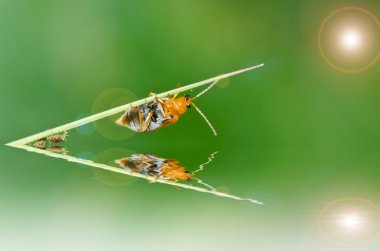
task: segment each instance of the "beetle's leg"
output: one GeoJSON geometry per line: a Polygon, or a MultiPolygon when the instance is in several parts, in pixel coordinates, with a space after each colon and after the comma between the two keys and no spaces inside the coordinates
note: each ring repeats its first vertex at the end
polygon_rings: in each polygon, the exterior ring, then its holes
{"type": "MultiPolygon", "coordinates": [[[[169,113],[165,108],[165,102],[161,99],[156,96],[156,94],[151,92],[150,94],[149,92],[149,96],[154,96],[157,103],[161,104],[160,108],[162,113],[164,114],[164,118],[167,119],[169,117],[169,113]]],[[[177,92],[175,95],[170,98],[175,98],[178,94],[177,92]]]]}
{"type": "Polygon", "coordinates": [[[164,105],[164,101],[156,96],[156,94],[154,94],[156,102],[161,103],[163,105],[164,105]]]}
{"type": "Polygon", "coordinates": [[[163,100],[156,97],[156,103],[157,101],[160,105],[161,103],[161,106],[159,106],[160,111],[161,109],[162,114],[164,114],[164,118],[167,119],[169,117],[169,113],[165,108],[165,102],[163,100]]]}
{"type": "MultiPolygon", "coordinates": [[[[171,98],[176,99],[176,97],[177,97],[179,93],[175,93],[174,95],[171,95],[171,98]]],[[[176,88],[178,88],[182,87],[181,86],[180,82],[179,84],[178,82],[176,86],[178,87],[176,88]]]]}
{"type": "Polygon", "coordinates": [[[172,98],[175,99],[177,98],[175,97],[177,97],[179,93],[177,93],[173,95],[172,98]]]}
{"type": "Polygon", "coordinates": [[[141,132],[143,132],[142,129],[142,114],[141,110],[135,107],[132,107],[132,109],[136,111],[138,113],[139,119],[139,128],[141,132]]]}
{"type": "Polygon", "coordinates": [[[164,118],[167,119],[168,119],[169,115],[169,111],[166,109],[165,108],[163,105],[162,109],[163,115],[164,113],[164,118]]]}
{"type": "MultiPolygon", "coordinates": [[[[169,95],[169,97],[175,99],[178,95],[180,93],[176,93],[173,95],[169,95]]],[[[180,82],[179,84],[178,82],[176,86],[178,87],[176,88],[178,88],[182,87],[181,86],[180,82]]]]}
{"type": "Polygon", "coordinates": [[[157,94],[155,93],[150,92],[148,96],[150,97],[154,96],[155,98],[155,100],[156,102],[162,104],[163,106],[165,102],[161,99],[157,97],[157,94]]]}
{"type": "Polygon", "coordinates": [[[160,104],[164,105],[164,101],[162,99],[158,98],[156,93],[154,93],[150,92],[148,96],[150,97],[154,96],[155,97],[155,101],[158,103],[162,103],[160,104]]]}
{"type": "Polygon", "coordinates": [[[152,179],[148,179],[148,182],[151,183],[157,182],[158,179],[162,179],[160,178],[164,175],[162,174],[158,175],[156,177],[152,177],[152,179]]]}
{"type": "Polygon", "coordinates": [[[149,110],[149,112],[146,119],[145,118],[144,125],[143,123],[141,130],[142,128],[142,132],[146,132],[145,131],[148,127],[151,121],[153,113],[152,109],[150,112],[149,110]]]}

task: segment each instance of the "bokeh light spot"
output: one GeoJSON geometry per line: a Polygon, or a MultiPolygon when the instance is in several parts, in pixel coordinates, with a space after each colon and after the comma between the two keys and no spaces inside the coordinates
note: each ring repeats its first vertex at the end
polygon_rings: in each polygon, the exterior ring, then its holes
{"type": "Polygon", "coordinates": [[[93,152],[89,151],[85,151],[78,153],[76,156],[77,158],[85,160],[93,160],[96,156],[93,152]]]}
{"type": "MultiPolygon", "coordinates": [[[[104,170],[96,168],[94,170],[94,179],[108,186],[119,187],[127,186],[135,182],[137,178],[123,174],[112,172],[107,171],[109,170],[104,170]]],[[[123,158],[130,157],[131,155],[136,153],[135,151],[123,148],[110,148],[99,153],[94,159],[94,162],[100,163],[116,167],[121,167],[115,163],[115,160],[123,158]]]]}
{"type": "Polygon", "coordinates": [[[229,86],[230,82],[230,78],[226,78],[221,80],[216,84],[217,87],[222,88],[227,88],[229,86]]]}
{"type": "MultiPolygon", "coordinates": [[[[120,88],[112,88],[105,91],[98,96],[94,102],[92,108],[92,112],[93,114],[97,113],[113,108],[130,103],[138,99],[136,95],[128,89],[120,88]]],[[[122,126],[118,126],[115,122],[123,113],[118,113],[95,122],[95,127],[98,133],[104,137],[111,140],[123,140],[128,138],[132,136],[134,132],[122,126]]]]}
{"type": "MultiPolygon", "coordinates": [[[[95,130],[94,125],[93,123],[89,123],[85,124],[75,128],[75,130],[78,134],[86,136],[93,134],[95,130]]],[[[84,113],[77,116],[76,119],[77,120],[90,116],[91,114],[84,113]]]]}

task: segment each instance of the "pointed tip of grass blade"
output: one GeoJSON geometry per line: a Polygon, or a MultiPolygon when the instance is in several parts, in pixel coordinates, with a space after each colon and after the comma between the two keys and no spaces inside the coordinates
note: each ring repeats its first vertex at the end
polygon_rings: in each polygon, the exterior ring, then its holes
{"type": "Polygon", "coordinates": [[[259,68],[264,66],[265,64],[266,63],[261,63],[261,64],[250,67],[251,68],[255,69],[253,68],[259,68]]]}
{"type": "Polygon", "coordinates": [[[15,147],[16,146],[15,142],[8,142],[10,143],[6,143],[5,145],[11,147],[15,147]]]}
{"type": "Polygon", "coordinates": [[[232,76],[246,72],[252,70],[263,67],[266,64],[262,63],[257,65],[256,65],[242,69],[241,70],[237,70],[237,71],[225,74],[227,76],[232,76]]]}
{"type": "Polygon", "coordinates": [[[247,68],[242,69],[232,72],[224,74],[221,75],[204,81],[198,82],[200,83],[192,84],[192,86],[197,87],[198,87],[199,84],[203,85],[203,84],[211,82],[217,80],[217,81],[222,79],[227,78],[244,73],[252,70],[260,68],[264,66],[264,63],[260,63],[262,64],[255,65],[247,68]]]}
{"type": "Polygon", "coordinates": [[[260,68],[266,65],[264,63],[260,63],[262,64],[255,65],[241,70],[241,73],[244,72],[259,68],[260,68]]]}

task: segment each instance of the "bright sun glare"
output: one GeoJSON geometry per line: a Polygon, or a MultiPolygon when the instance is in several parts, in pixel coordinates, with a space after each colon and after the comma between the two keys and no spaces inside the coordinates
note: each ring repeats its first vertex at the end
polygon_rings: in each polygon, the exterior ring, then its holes
{"type": "Polygon", "coordinates": [[[343,217],[341,221],[342,226],[348,229],[353,230],[359,228],[360,226],[363,222],[358,215],[354,214],[350,214],[343,217]]]}
{"type": "Polygon", "coordinates": [[[348,30],[350,31],[345,31],[342,36],[342,43],[345,48],[351,50],[356,49],[360,46],[361,42],[361,38],[360,34],[356,31],[348,30]]]}
{"type": "Polygon", "coordinates": [[[354,73],[364,71],[368,69],[380,60],[380,21],[377,16],[365,9],[349,6],[337,9],[324,18],[321,24],[318,34],[318,46],[322,56],[328,65],[339,71],[350,73],[354,73]]]}

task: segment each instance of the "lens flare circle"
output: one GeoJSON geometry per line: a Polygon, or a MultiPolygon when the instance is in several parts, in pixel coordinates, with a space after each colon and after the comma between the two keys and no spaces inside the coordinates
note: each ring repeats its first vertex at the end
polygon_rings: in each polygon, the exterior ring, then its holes
{"type": "MultiPolygon", "coordinates": [[[[121,187],[128,186],[136,181],[136,178],[123,174],[112,172],[107,171],[109,170],[105,170],[94,168],[94,179],[108,186],[117,187],[121,187]]],[[[121,167],[115,163],[115,160],[123,158],[130,157],[131,155],[136,153],[135,151],[123,148],[110,148],[105,150],[100,153],[94,158],[94,162],[100,163],[116,167],[121,167]]]]}
{"type": "Polygon", "coordinates": [[[336,70],[348,73],[356,73],[364,71],[373,66],[380,59],[380,21],[376,16],[367,10],[359,7],[350,6],[338,9],[329,14],[322,22],[319,29],[317,40],[318,48],[323,59],[326,63],[336,70]],[[337,30],[328,32],[332,25],[337,30]],[[347,62],[351,67],[338,62],[337,61],[347,62]],[[327,45],[324,44],[327,39],[327,45]],[[339,17],[340,14],[344,17],[339,17]],[[352,68],[351,64],[355,65],[352,68]]]}
{"type": "MultiPolygon", "coordinates": [[[[92,107],[92,113],[94,114],[122,105],[127,104],[136,100],[137,100],[137,96],[131,91],[127,89],[123,88],[110,88],[99,95],[95,100],[92,107]]],[[[118,126],[115,122],[122,114],[116,114],[105,118],[95,121],[95,128],[99,134],[108,139],[116,141],[119,140],[124,140],[132,136],[134,132],[124,127],[118,126]]]]}

